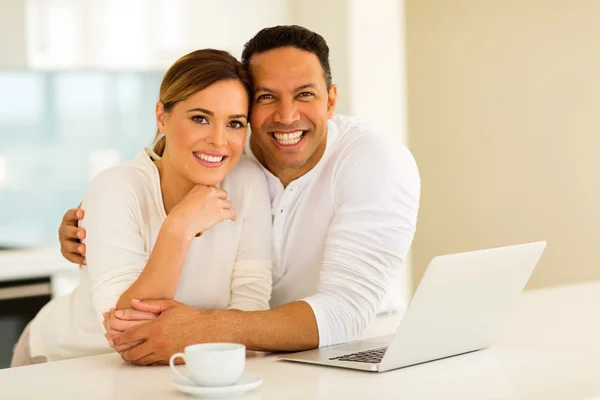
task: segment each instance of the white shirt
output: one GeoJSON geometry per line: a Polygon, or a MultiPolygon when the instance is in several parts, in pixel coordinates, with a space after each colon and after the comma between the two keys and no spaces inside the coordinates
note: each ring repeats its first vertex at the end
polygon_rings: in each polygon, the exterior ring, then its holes
{"type": "MultiPolygon", "coordinates": [[[[313,169],[284,188],[279,179],[263,167],[267,180],[272,205],[274,250],[273,287],[271,307],[302,299],[311,306],[318,324],[320,347],[351,341],[358,338],[376,314],[393,278],[399,274],[404,263],[415,233],[420,194],[420,180],[417,166],[409,150],[396,139],[385,134],[362,119],[335,115],[328,123],[327,145],[323,157],[313,169]]],[[[249,157],[256,159],[248,144],[245,150],[249,157]]]]}
{"type": "MultiPolygon", "coordinates": [[[[45,355],[50,361],[102,353],[112,351],[103,335],[102,313],[115,305],[121,295],[136,281],[148,260],[166,215],[162,199],[159,173],[151,157],[158,158],[151,150],[145,149],[130,162],[104,171],[94,178],[83,201],[85,216],[79,225],[86,230],[87,268],[81,269],[80,285],[69,295],[54,299],[43,308],[33,321],[31,328],[30,344],[32,356],[45,355]]],[[[176,300],[200,309],[220,309],[267,310],[272,286],[271,273],[271,219],[266,181],[259,165],[243,155],[238,164],[219,186],[227,191],[237,215],[236,222],[228,220],[218,224],[193,240],[188,250],[175,294],[176,300]]]]}

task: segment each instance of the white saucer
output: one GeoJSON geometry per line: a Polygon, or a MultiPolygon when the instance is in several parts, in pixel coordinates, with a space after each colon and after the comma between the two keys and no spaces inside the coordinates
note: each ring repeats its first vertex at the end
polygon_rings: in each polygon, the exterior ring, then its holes
{"type": "Polygon", "coordinates": [[[182,392],[193,395],[204,397],[212,397],[212,398],[233,396],[243,394],[258,387],[263,383],[263,379],[259,376],[249,372],[244,372],[242,375],[234,385],[221,387],[206,387],[200,386],[191,380],[184,380],[180,378],[175,378],[173,382],[175,387],[182,392]]]}

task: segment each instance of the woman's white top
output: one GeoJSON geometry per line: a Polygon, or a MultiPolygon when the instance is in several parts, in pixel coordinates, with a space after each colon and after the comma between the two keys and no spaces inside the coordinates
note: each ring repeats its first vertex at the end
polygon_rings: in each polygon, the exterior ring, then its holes
{"type": "MultiPolygon", "coordinates": [[[[91,355],[112,351],[105,338],[102,323],[104,311],[115,306],[119,298],[136,280],[147,263],[166,215],[161,193],[159,172],[152,160],[158,158],[151,149],[144,149],[132,161],[104,171],[92,180],[82,206],[86,215],[79,225],[86,230],[87,267],[81,269],[80,284],[71,294],[54,299],[41,310],[31,324],[30,348],[33,357],[43,355],[50,361],[91,355]]],[[[271,276],[272,262],[271,214],[270,201],[264,173],[256,162],[243,155],[238,164],[219,186],[226,191],[237,215],[236,221],[227,220],[215,226],[193,240],[188,250],[174,299],[200,309],[219,309],[264,310],[269,308],[272,280],[271,276]]]]}

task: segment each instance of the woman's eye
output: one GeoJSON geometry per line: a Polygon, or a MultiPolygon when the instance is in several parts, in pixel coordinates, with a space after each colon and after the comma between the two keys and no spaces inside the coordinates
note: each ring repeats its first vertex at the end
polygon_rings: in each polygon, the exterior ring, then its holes
{"type": "Polygon", "coordinates": [[[244,128],[244,124],[239,121],[231,121],[229,125],[231,128],[238,129],[244,128]]]}
{"type": "Polygon", "coordinates": [[[201,116],[197,115],[197,116],[190,117],[192,121],[198,124],[206,124],[208,123],[207,119],[203,116],[201,116]]]}

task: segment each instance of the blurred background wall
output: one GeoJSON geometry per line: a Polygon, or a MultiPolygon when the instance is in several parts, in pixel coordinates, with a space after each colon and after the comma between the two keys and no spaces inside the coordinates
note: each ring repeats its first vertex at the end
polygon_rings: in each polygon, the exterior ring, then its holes
{"type": "Polygon", "coordinates": [[[406,4],[406,26],[409,145],[417,160],[422,178],[422,198],[417,235],[413,247],[414,285],[419,281],[429,260],[435,255],[538,240],[548,240],[548,246],[528,285],[533,288],[600,278],[600,254],[596,248],[600,235],[599,131],[600,83],[600,2],[592,0],[513,0],[491,1],[467,0],[408,0],[406,4]]]}
{"type": "Polygon", "coordinates": [[[282,24],[300,24],[322,34],[329,43],[334,81],[339,85],[339,113],[365,116],[377,121],[391,134],[406,140],[403,6],[398,0],[380,0],[371,5],[359,0],[332,0],[326,2],[311,0],[0,0],[0,247],[52,247],[57,245],[56,229],[65,210],[78,204],[90,179],[103,169],[129,159],[154,137],[154,105],[163,73],[176,59],[193,50],[210,47],[224,49],[239,58],[245,43],[262,28],[282,24]]]}

